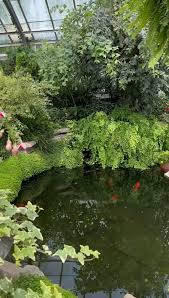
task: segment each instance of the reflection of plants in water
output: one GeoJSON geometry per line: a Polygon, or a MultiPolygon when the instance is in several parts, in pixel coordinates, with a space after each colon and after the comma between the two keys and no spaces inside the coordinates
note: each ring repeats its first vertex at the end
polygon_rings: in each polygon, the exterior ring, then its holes
{"type": "Polygon", "coordinates": [[[77,272],[76,283],[77,289],[82,292],[94,292],[103,290],[108,292],[116,288],[125,288],[130,291],[134,291],[136,297],[142,297],[155,293],[156,297],[163,297],[162,290],[165,280],[164,276],[168,273],[169,267],[169,261],[168,248],[164,248],[163,233],[163,224],[167,222],[167,213],[164,207],[161,206],[160,201],[166,203],[169,197],[169,184],[157,170],[142,172],[125,170],[110,171],[112,170],[102,171],[98,170],[84,175],[78,172],[73,176],[70,171],[67,179],[62,171],[62,179],[58,182],[59,172],[52,180],[49,184],[46,191],[41,196],[37,198],[38,203],[46,210],[37,221],[43,232],[45,239],[52,243],[67,243],[76,247],[79,243],[83,244],[88,243],[90,247],[98,249],[101,253],[100,259],[87,264],[77,272]],[[141,188],[137,191],[133,191],[133,186],[136,181],[140,181],[141,188]],[[119,195],[120,199],[116,202],[111,201],[112,195],[119,195]]]}

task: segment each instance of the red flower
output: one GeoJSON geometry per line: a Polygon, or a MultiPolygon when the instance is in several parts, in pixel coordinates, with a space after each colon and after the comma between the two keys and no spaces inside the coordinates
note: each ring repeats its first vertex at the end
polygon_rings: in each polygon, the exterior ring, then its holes
{"type": "Polygon", "coordinates": [[[167,107],[163,110],[166,112],[169,112],[169,107],[167,107]]]}

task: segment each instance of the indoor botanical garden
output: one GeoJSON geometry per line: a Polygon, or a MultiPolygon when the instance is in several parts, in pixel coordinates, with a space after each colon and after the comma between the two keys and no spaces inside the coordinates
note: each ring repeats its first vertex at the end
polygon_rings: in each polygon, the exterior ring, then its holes
{"type": "Polygon", "coordinates": [[[0,298],[169,298],[169,0],[0,0],[0,298]]]}

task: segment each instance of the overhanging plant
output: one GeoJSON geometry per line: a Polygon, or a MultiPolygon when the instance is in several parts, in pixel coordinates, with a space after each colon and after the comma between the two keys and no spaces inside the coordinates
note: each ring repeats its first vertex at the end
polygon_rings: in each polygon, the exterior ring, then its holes
{"type": "MultiPolygon", "coordinates": [[[[4,193],[0,198],[0,238],[5,237],[9,237],[13,239],[13,256],[17,265],[19,265],[25,258],[29,258],[35,262],[35,258],[36,252],[40,252],[52,256],[58,256],[61,260],[64,263],[68,257],[76,259],[83,265],[87,257],[98,258],[100,252],[91,250],[88,246],[80,246],[80,251],[76,252],[74,248],[65,244],[63,249],[59,249],[55,252],[51,252],[48,247],[49,246],[43,245],[40,248],[39,241],[42,243],[43,239],[40,229],[35,226],[33,222],[38,216],[38,214],[41,209],[29,201],[25,207],[18,207],[13,205],[4,198],[4,193]]],[[[0,262],[3,263],[3,259],[0,257],[0,262]]]]}

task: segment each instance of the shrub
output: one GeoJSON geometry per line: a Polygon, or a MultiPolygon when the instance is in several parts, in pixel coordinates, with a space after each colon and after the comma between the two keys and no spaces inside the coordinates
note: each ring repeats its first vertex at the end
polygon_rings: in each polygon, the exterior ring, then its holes
{"type": "Polygon", "coordinates": [[[41,282],[42,282],[47,286],[51,288],[51,291],[55,288],[61,293],[63,298],[75,298],[76,296],[72,293],[61,288],[57,285],[52,284],[46,277],[35,276],[31,276],[27,275],[29,276],[22,276],[17,279],[14,281],[13,282],[14,289],[19,288],[26,290],[30,289],[39,294],[42,294],[41,282]]]}
{"type": "Polygon", "coordinates": [[[55,88],[55,94],[57,98],[56,104],[62,105],[77,105],[89,103],[94,93],[99,93],[102,91],[109,93],[113,102],[117,102],[128,103],[137,110],[147,113],[156,113],[160,112],[161,104],[161,98],[168,96],[168,71],[162,66],[157,67],[153,70],[148,68],[148,55],[143,46],[143,37],[139,36],[134,42],[126,31],[125,24],[116,14],[116,0],[113,6],[108,7],[95,3],[86,4],[78,6],[77,10],[68,13],[63,22],[61,31],[62,37],[57,45],[44,45],[37,53],[37,60],[39,67],[39,74],[42,80],[50,82],[55,88]]]}
{"type": "Polygon", "coordinates": [[[34,82],[31,77],[12,77],[6,76],[0,73],[0,105],[1,109],[12,116],[11,126],[17,126],[18,130],[22,132],[24,140],[33,140],[38,141],[39,145],[43,146],[47,145],[48,140],[52,134],[53,130],[53,126],[49,114],[49,108],[50,104],[48,100],[43,95],[39,84],[34,82]]]}
{"type": "Polygon", "coordinates": [[[10,75],[14,73],[16,71],[21,71],[25,74],[29,74],[30,75],[34,78],[38,78],[38,64],[36,63],[35,54],[34,50],[33,50],[29,47],[19,46],[21,47],[16,47],[8,49],[2,50],[4,52],[8,55],[8,59],[4,61],[0,61],[0,65],[5,75],[10,75]]]}

